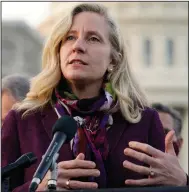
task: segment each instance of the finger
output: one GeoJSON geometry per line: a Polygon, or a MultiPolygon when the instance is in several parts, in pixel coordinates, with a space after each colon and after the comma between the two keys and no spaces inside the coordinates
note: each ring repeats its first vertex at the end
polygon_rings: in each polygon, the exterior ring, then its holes
{"type": "Polygon", "coordinates": [[[174,130],[170,130],[172,131],[169,131],[165,138],[165,152],[170,154],[176,156],[175,150],[174,149],[173,142],[175,135],[175,134],[174,130]]]}
{"type": "Polygon", "coordinates": [[[123,166],[128,169],[141,174],[148,175],[149,175],[150,169],[147,167],[137,165],[126,160],[123,162],[123,166]]]}
{"type": "Polygon", "coordinates": [[[93,169],[97,166],[96,165],[94,162],[85,160],[75,159],[76,160],[63,161],[58,163],[58,168],[69,169],[82,168],[86,169],[84,168],[89,169],[93,169]]]}
{"type": "Polygon", "coordinates": [[[72,180],[70,180],[70,188],[73,189],[94,189],[98,188],[98,184],[94,182],[83,182],[72,180]]]}
{"type": "Polygon", "coordinates": [[[152,166],[156,166],[157,164],[157,163],[154,158],[147,155],[143,153],[135,151],[135,150],[128,148],[127,147],[124,151],[124,154],[128,156],[132,157],[140,161],[152,166]]]}
{"type": "Polygon", "coordinates": [[[130,179],[126,180],[125,179],[125,184],[130,185],[138,185],[142,186],[151,185],[160,185],[160,179],[156,178],[147,178],[149,179],[145,179],[133,180],[128,180],[130,179]]]}
{"type": "MultiPolygon", "coordinates": [[[[98,188],[98,184],[94,182],[84,182],[73,180],[69,180],[69,187],[72,189],[89,189],[94,188],[94,189],[98,188]]],[[[67,180],[63,179],[61,180],[60,178],[57,182],[57,187],[60,188],[67,188],[66,183],[67,180]]]]}
{"type": "Polygon", "coordinates": [[[58,177],[61,178],[61,177],[68,178],[86,177],[90,177],[91,176],[96,177],[100,176],[100,171],[96,169],[59,169],[58,172],[58,177]]]}
{"type": "Polygon", "coordinates": [[[69,190],[61,187],[57,187],[56,190],[57,191],[69,191],[69,190]]]}
{"type": "Polygon", "coordinates": [[[85,159],[85,155],[82,153],[81,153],[75,158],[77,159],[84,160],[85,159]]]}
{"type": "Polygon", "coordinates": [[[165,154],[161,151],[147,144],[133,141],[129,142],[129,147],[134,148],[132,149],[137,149],[146,153],[154,157],[163,157],[164,155],[165,154]]]}

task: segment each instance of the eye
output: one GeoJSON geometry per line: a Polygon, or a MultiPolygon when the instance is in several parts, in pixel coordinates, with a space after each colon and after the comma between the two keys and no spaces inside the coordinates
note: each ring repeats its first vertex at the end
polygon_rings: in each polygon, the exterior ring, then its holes
{"type": "Polygon", "coordinates": [[[76,39],[76,37],[72,35],[70,35],[66,37],[66,41],[71,41],[76,39]]]}
{"type": "Polygon", "coordinates": [[[89,41],[94,42],[100,42],[100,41],[97,37],[93,36],[89,38],[89,41]]]}

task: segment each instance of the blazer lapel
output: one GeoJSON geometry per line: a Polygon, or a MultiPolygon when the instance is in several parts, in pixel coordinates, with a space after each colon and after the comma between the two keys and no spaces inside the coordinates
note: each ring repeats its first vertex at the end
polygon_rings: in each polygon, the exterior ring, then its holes
{"type": "MultiPolygon", "coordinates": [[[[50,139],[51,141],[53,137],[52,133],[52,129],[55,123],[58,119],[58,117],[56,113],[51,104],[48,104],[46,108],[45,107],[41,113],[42,117],[42,121],[44,128],[46,131],[50,139]]],[[[64,144],[61,148],[59,152],[59,156],[57,162],[62,161],[69,160],[73,159],[73,154],[71,150],[70,143],[66,143],[68,144],[64,144]]]]}
{"type": "Polygon", "coordinates": [[[116,112],[118,113],[113,114],[113,121],[114,121],[112,126],[107,132],[107,137],[109,144],[109,153],[112,153],[116,146],[120,140],[122,135],[124,132],[126,128],[128,123],[122,116],[120,112],[116,112]]]}
{"type": "MultiPolygon", "coordinates": [[[[126,128],[128,123],[122,116],[120,112],[118,112],[113,114],[113,118],[114,122],[112,126],[107,132],[107,137],[109,144],[109,153],[112,153],[116,146],[120,140],[126,128]]],[[[58,117],[52,106],[50,104],[46,106],[42,112],[41,110],[42,120],[42,121],[44,128],[46,131],[50,139],[52,139],[52,128],[58,118],[58,117]]]]}
{"type": "Polygon", "coordinates": [[[48,104],[41,112],[42,117],[42,121],[44,128],[46,131],[50,139],[52,139],[52,130],[53,126],[58,118],[58,117],[51,104],[48,104]]]}

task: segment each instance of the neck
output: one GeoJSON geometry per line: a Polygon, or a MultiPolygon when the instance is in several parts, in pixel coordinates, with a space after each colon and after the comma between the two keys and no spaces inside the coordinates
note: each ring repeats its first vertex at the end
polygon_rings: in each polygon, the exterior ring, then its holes
{"type": "Polygon", "coordinates": [[[102,85],[102,81],[98,82],[86,84],[84,83],[80,83],[74,84],[76,83],[70,83],[70,87],[71,87],[73,93],[80,99],[86,99],[96,97],[100,94],[100,90],[102,85]]]}

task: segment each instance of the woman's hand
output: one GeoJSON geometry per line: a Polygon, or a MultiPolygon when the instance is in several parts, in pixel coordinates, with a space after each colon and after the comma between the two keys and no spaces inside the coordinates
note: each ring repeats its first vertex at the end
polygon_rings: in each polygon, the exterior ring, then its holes
{"type": "Polygon", "coordinates": [[[57,184],[57,188],[62,190],[63,189],[75,189],[98,188],[98,184],[94,182],[82,182],[77,180],[78,177],[88,177],[92,176],[93,177],[97,177],[100,175],[100,171],[96,169],[95,170],[96,165],[94,162],[90,161],[84,160],[85,157],[84,154],[80,153],[76,158],[75,160],[65,161],[58,163],[58,173],[57,184]]]}
{"type": "MultiPolygon", "coordinates": [[[[99,170],[95,169],[96,165],[94,162],[90,161],[84,160],[85,157],[84,154],[80,153],[76,158],[75,160],[63,161],[58,163],[58,167],[57,186],[57,191],[61,190],[76,189],[94,188],[98,188],[98,184],[94,182],[85,182],[77,181],[77,178],[80,177],[90,177],[88,176],[98,177],[100,174],[99,170]],[[69,182],[69,185],[66,184],[69,182]]],[[[47,189],[47,184],[50,177],[50,171],[48,171],[46,175],[42,181],[39,185],[37,189],[37,191],[46,191],[47,189]]]]}
{"type": "Polygon", "coordinates": [[[150,165],[150,167],[146,167],[137,165],[130,162],[126,160],[123,162],[123,166],[126,168],[139,173],[141,174],[148,175],[149,177],[145,179],[135,180],[127,180],[124,182],[128,185],[166,185],[181,186],[185,186],[187,182],[187,179],[186,174],[183,170],[180,165],[177,157],[175,153],[173,145],[174,131],[170,131],[166,136],[165,141],[165,146],[166,150],[165,153],[157,149],[156,149],[149,145],[138,142],[129,142],[129,147],[131,147],[124,150],[124,154],[128,156],[132,157],[149,165],[150,165]],[[146,154],[132,150],[134,149],[139,150],[146,153],[146,154]]]}

